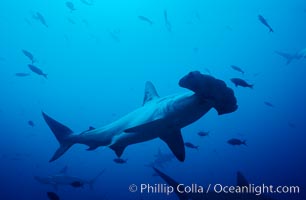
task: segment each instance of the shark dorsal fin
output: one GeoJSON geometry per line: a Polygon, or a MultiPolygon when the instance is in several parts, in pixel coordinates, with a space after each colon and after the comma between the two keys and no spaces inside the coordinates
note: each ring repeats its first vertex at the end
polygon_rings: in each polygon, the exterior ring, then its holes
{"type": "Polygon", "coordinates": [[[67,165],[63,167],[58,173],[59,174],[66,174],[67,173],[67,169],[68,169],[67,165]]]}
{"type": "Polygon", "coordinates": [[[158,95],[156,90],[153,84],[149,81],[147,81],[145,85],[145,91],[143,105],[144,105],[148,102],[154,99],[159,98],[159,95],[158,95]]]}
{"type": "Polygon", "coordinates": [[[240,187],[244,186],[248,186],[249,184],[249,183],[246,179],[241,172],[238,171],[237,174],[237,186],[241,186],[240,187]]]}
{"type": "MultiPolygon", "coordinates": [[[[155,175],[160,176],[168,185],[174,187],[172,188],[176,188],[179,187],[179,183],[175,180],[166,174],[157,169],[158,168],[153,167],[153,168],[156,173],[155,175]]],[[[192,198],[189,198],[189,194],[187,193],[182,193],[177,190],[174,190],[174,191],[180,200],[187,200],[192,198]]]]}

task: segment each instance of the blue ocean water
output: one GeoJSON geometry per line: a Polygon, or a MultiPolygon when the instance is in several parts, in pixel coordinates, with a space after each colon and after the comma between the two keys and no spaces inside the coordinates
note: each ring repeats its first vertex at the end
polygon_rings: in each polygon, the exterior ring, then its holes
{"type": "Polygon", "coordinates": [[[179,87],[178,82],[184,75],[196,70],[222,80],[233,89],[239,106],[237,111],[219,117],[213,108],[198,121],[182,129],[184,141],[199,145],[199,150],[186,148],[186,160],[182,162],[172,159],[158,168],[176,180],[187,185],[195,183],[205,186],[217,183],[228,185],[236,185],[236,172],[241,171],[250,183],[258,185],[263,183],[279,186],[300,186],[300,194],[269,194],[276,199],[305,199],[306,157],[305,144],[306,122],[306,60],[306,37],[306,4],[305,0],[281,1],[237,1],[214,0],[169,1],[118,1],[79,0],[63,1],[22,1],[13,0],[0,2],[0,23],[2,28],[0,40],[0,119],[1,129],[0,152],[1,167],[0,174],[0,199],[6,200],[25,199],[47,199],[46,192],[56,192],[61,199],[178,199],[176,195],[129,192],[130,184],[165,184],[159,176],[152,176],[153,170],[146,166],[154,161],[159,151],[170,154],[170,150],[164,142],[158,139],[128,146],[121,157],[128,162],[120,165],[112,160],[117,157],[111,149],[102,147],[92,151],[86,151],[87,146],[76,144],[55,162],[48,162],[58,146],[58,142],[43,119],[41,110],[79,134],[90,127],[101,127],[142,106],[145,81],[152,81],[160,96],[186,92],[187,89],[179,87]],[[82,188],[75,188],[69,185],[56,187],[39,183],[33,176],[45,177],[58,174],[64,166],[68,166],[67,174],[88,180],[105,170],[91,189],[86,185],[82,188]],[[30,70],[28,66],[32,61],[21,50],[29,51],[34,57],[33,64],[47,74],[47,79],[30,70]],[[241,78],[254,85],[254,89],[237,87],[231,82],[230,78],[241,78]],[[247,145],[233,146],[226,142],[233,137],[246,141],[247,145]],[[287,65],[286,59],[277,52],[300,56],[287,65]],[[257,18],[262,15],[275,32],[271,31],[257,18]],[[231,65],[239,66],[245,74],[232,69],[231,65]],[[209,131],[208,136],[200,137],[198,131],[209,131]],[[76,10],[69,9],[66,2],[71,2],[76,10]],[[28,125],[31,120],[34,126],[28,125]],[[24,76],[16,75],[24,72],[24,76]]]}

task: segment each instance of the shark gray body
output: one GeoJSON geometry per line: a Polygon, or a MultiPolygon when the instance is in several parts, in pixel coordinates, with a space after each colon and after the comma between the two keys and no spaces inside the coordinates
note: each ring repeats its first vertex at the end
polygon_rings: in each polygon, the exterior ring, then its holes
{"type": "MultiPolygon", "coordinates": [[[[271,198],[264,195],[259,195],[248,193],[217,193],[213,191],[209,191],[208,193],[204,192],[205,193],[182,193],[175,189],[181,184],[166,174],[162,172],[156,168],[153,168],[157,175],[161,177],[168,185],[173,187],[175,193],[180,200],[276,200],[271,198]]],[[[241,172],[237,172],[237,186],[241,187],[246,186],[244,187],[250,186],[248,182],[242,174],[241,172]]]]}
{"type": "Polygon", "coordinates": [[[182,94],[172,95],[165,97],[159,97],[154,86],[151,82],[146,82],[144,102],[143,106],[137,109],[118,120],[106,126],[92,130],[85,131],[79,134],[75,134],[72,130],[53,119],[44,113],[43,116],[46,122],[60,143],[60,147],[55,153],[50,162],[55,160],[65,153],[72,145],[77,143],[89,146],[89,150],[93,150],[101,146],[106,146],[114,150],[117,156],[120,157],[127,146],[133,144],[148,141],[156,138],[160,138],[166,143],[178,160],[184,161],[185,157],[185,153],[184,142],[181,133],[181,129],[199,119],[212,108],[216,109],[219,115],[233,112],[237,109],[236,100],[232,89],[228,88],[224,82],[207,75],[204,75],[197,71],[191,72],[180,80],[179,85],[192,91],[182,94]]]}
{"type": "Polygon", "coordinates": [[[83,179],[75,176],[70,176],[66,174],[66,171],[59,172],[59,173],[55,175],[43,176],[34,176],[34,179],[40,183],[42,184],[51,185],[56,189],[59,187],[57,186],[71,186],[71,184],[77,182],[81,184],[81,185],[85,185],[87,184],[91,187],[89,188],[93,188],[93,185],[99,176],[103,174],[104,170],[97,175],[97,176],[90,180],[83,179]]]}

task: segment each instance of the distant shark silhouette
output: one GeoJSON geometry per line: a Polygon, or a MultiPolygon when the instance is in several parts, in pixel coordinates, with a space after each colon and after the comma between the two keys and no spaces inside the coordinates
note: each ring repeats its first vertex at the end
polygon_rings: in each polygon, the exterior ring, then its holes
{"type": "Polygon", "coordinates": [[[185,151],[184,142],[181,133],[181,129],[199,119],[212,108],[216,109],[219,115],[233,112],[237,109],[236,100],[233,90],[227,87],[224,82],[208,75],[204,75],[197,71],[189,73],[179,81],[179,85],[192,91],[183,94],[173,95],[161,98],[157,93],[155,88],[151,82],[147,82],[145,88],[145,93],[143,106],[137,109],[118,120],[110,124],[100,128],[94,129],[90,129],[79,134],[75,134],[72,130],[53,119],[43,112],[43,117],[59,142],[60,146],[49,162],[56,160],[68,150],[75,143],[84,144],[89,146],[88,150],[93,150],[101,146],[106,146],[114,150],[117,156],[120,157],[125,149],[128,145],[142,142],[158,138],[162,139],[169,147],[178,160],[184,161],[185,157],[185,151]]]}
{"type": "MultiPolygon", "coordinates": [[[[182,193],[174,189],[174,191],[177,196],[180,200],[276,200],[271,198],[264,195],[259,195],[248,193],[239,193],[241,194],[235,193],[217,193],[212,191],[207,193],[182,193]]],[[[177,188],[180,183],[173,179],[171,177],[157,169],[153,167],[154,170],[157,174],[159,176],[170,186],[174,187],[172,188],[177,188]]],[[[249,184],[245,177],[243,176],[241,172],[237,172],[237,186],[248,186],[249,184]]]]}
{"type": "Polygon", "coordinates": [[[171,153],[164,153],[159,149],[157,154],[153,156],[155,157],[154,161],[145,165],[147,167],[155,167],[164,168],[165,165],[170,162],[174,159],[175,159],[175,156],[171,153]]]}
{"type": "Polygon", "coordinates": [[[73,186],[73,183],[79,183],[81,187],[82,186],[86,184],[88,184],[92,190],[93,186],[93,185],[99,177],[103,174],[105,170],[103,170],[96,176],[92,179],[90,180],[86,180],[78,177],[66,175],[67,167],[64,167],[63,169],[59,171],[60,172],[54,175],[44,176],[34,176],[34,179],[40,183],[42,184],[51,185],[56,189],[58,189],[58,186],[62,186],[64,185],[69,186],[73,186]]]}
{"type": "Polygon", "coordinates": [[[299,60],[305,58],[306,58],[306,48],[304,49],[303,49],[299,51],[298,52],[293,54],[294,53],[288,53],[277,51],[275,51],[275,53],[286,59],[287,62],[286,63],[287,65],[291,63],[294,60],[299,60]]]}

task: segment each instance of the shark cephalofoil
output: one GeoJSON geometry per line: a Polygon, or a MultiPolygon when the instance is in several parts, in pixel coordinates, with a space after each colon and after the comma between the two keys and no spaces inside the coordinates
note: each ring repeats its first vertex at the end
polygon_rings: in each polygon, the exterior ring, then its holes
{"type": "Polygon", "coordinates": [[[101,146],[106,146],[114,150],[117,156],[120,157],[127,146],[133,144],[143,142],[157,138],[161,139],[166,143],[178,160],[184,161],[185,157],[185,151],[184,142],[181,133],[181,129],[199,119],[212,108],[215,108],[219,115],[233,112],[238,108],[235,96],[233,90],[227,87],[225,83],[221,80],[216,79],[211,76],[202,74],[198,71],[194,71],[189,73],[179,81],[179,86],[192,90],[186,93],[161,97],[157,93],[155,88],[151,82],[147,82],[145,88],[145,93],[143,106],[137,109],[116,121],[103,127],[86,131],[76,134],[72,130],[53,119],[44,113],[42,113],[45,120],[59,142],[60,146],[49,162],[56,160],[62,155],[74,144],[84,144],[89,146],[88,150],[93,150],[101,146]]]}

